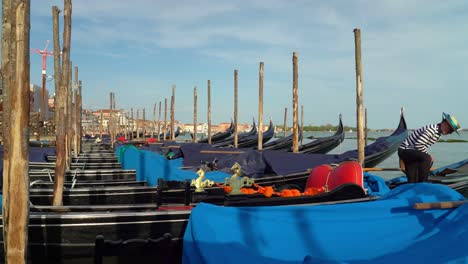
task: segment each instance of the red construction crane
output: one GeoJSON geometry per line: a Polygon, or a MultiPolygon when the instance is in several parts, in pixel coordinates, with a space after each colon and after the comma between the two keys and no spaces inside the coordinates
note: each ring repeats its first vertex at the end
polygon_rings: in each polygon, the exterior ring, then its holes
{"type": "Polygon", "coordinates": [[[41,110],[42,108],[40,120],[44,120],[46,115],[46,104],[47,100],[46,95],[46,66],[47,56],[52,56],[55,54],[51,51],[47,51],[48,46],[49,44],[49,40],[47,40],[46,43],[45,47],[43,50],[37,49],[31,49],[31,52],[34,53],[41,54],[42,56],[42,105],[41,110]]]}

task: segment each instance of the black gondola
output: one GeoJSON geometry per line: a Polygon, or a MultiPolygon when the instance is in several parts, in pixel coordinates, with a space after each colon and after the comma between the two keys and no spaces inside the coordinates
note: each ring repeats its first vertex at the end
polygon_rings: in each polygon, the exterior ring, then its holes
{"type": "MultiPolygon", "coordinates": [[[[288,135],[288,136],[274,140],[275,141],[270,141],[264,144],[263,143],[262,149],[265,150],[290,150],[293,144],[293,134],[288,135]]],[[[299,131],[298,140],[299,142],[302,138],[302,131],[299,131]]]]}
{"type": "MultiPolygon", "coordinates": [[[[253,120],[252,127],[250,131],[238,134],[238,143],[245,139],[251,136],[256,135],[257,131],[257,126],[256,128],[255,120],[253,120]]],[[[231,136],[223,140],[219,141],[212,145],[215,147],[224,147],[233,146],[234,144],[234,137],[232,134],[231,136]]]]}
{"type": "Polygon", "coordinates": [[[319,138],[312,141],[308,143],[304,144],[299,147],[299,152],[304,153],[323,153],[321,154],[327,153],[335,148],[343,142],[345,135],[344,129],[342,121],[342,117],[340,114],[339,119],[339,124],[337,130],[334,135],[327,137],[319,138]]]}
{"type": "MultiPolygon", "coordinates": [[[[256,134],[248,137],[242,138],[242,140],[238,141],[238,147],[241,148],[249,148],[256,147],[258,144],[258,135],[256,134]]],[[[270,140],[274,135],[275,127],[271,119],[269,125],[268,129],[264,132],[262,134],[263,141],[266,142],[270,140]]]]}
{"type": "MultiPolygon", "coordinates": [[[[156,263],[170,256],[174,258],[169,263],[180,263],[182,241],[191,211],[192,206],[174,205],[160,206],[156,208],[152,205],[146,204],[130,206],[121,205],[107,206],[108,210],[102,206],[66,206],[56,207],[42,206],[32,207],[29,218],[29,263],[63,263],[69,261],[81,261],[81,263],[91,263],[94,257],[95,241],[98,234],[110,240],[145,239],[151,238],[156,239],[164,237],[168,233],[172,236],[170,249],[163,255],[153,257],[152,261],[156,263]]],[[[307,204],[316,205],[323,204],[372,201],[366,196],[365,198],[328,202],[318,199],[314,201],[299,198],[289,199],[288,205],[297,204],[307,204]]],[[[448,185],[453,189],[463,193],[468,189],[468,181],[448,185]]],[[[249,205],[238,198],[237,204],[231,200],[231,205],[249,205]]],[[[0,257],[3,257],[3,247],[0,247],[0,257]]],[[[115,258],[112,263],[119,263],[120,258],[115,258]]],[[[283,199],[277,203],[282,204],[287,199],[283,199]]]]}
{"type": "MultiPolygon", "coordinates": [[[[233,134],[234,130],[234,124],[232,120],[231,119],[231,123],[227,130],[223,132],[219,132],[211,136],[211,141],[212,143],[216,143],[226,139],[230,137],[233,134]]],[[[199,140],[198,139],[198,143],[208,143],[208,138],[203,138],[199,140]]],[[[193,139],[193,134],[191,134],[191,135],[193,139]]]]}

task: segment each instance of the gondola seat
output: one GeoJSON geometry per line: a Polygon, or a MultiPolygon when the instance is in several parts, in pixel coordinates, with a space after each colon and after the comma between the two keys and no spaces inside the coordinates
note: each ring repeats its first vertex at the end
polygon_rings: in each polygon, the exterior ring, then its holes
{"type": "Polygon", "coordinates": [[[362,167],[359,162],[355,161],[347,161],[340,163],[337,167],[333,168],[330,165],[326,164],[321,165],[315,168],[311,171],[308,179],[306,184],[306,188],[313,188],[317,189],[321,188],[325,188],[326,191],[330,191],[344,184],[352,183],[362,187],[364,186],[363,171],[362,167]]]}

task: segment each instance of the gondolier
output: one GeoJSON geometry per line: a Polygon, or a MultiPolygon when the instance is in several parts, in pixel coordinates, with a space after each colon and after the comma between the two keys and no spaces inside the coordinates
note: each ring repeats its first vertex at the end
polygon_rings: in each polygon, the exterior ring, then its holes
{"type": "Polygon", "coordinates": [[[427,180],[433,160],[432,156],[428,152],[429,147],[439,140],[440,136],[450,134],[457,131],[460,127],[460,125],[453,115],[443,113],[443,117],[441,122],[436,124],[427,125],[416,130],[412,133],[403,141],[398,150],[398,155],[404,166],[404,170],[409,183],[425,182],[427,180]]]}

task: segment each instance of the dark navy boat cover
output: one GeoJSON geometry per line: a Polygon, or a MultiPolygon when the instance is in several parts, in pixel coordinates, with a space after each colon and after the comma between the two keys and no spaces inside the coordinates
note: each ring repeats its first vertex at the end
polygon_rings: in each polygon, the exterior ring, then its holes
{"type": "Polygon", "coordinates": [[[244,175],[250,177],[256,178],[264,175],[265,171],[265,164],[261,152],[247,148],[244,149],[240,148],[222,148],[214,147],[211,145],[203,143],[189,143],[181,146],[180,149],[184,158],[183,162],[185,166],[194,167],[198,167],[205,162],[213,162],[215,159],[219,170],[230,173],[230,169],[236,162],[240,164],[244,175]],[[203,151],[210,151],[210,153],[203,153],[203,151]],[[229,154],[231,152],[234,154],[229,154]]]}

